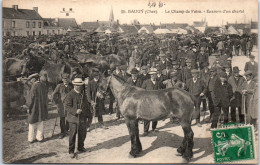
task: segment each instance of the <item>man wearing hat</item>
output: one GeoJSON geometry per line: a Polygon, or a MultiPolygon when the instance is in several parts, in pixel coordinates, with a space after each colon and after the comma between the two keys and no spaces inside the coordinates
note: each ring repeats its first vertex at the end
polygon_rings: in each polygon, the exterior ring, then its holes
{"type": "Polygon", "coordinates": [[[209,63],[209,57],[208,53],[205,53],[205,49],[206,48],[202,47],[199,54],[198,53],[197,59],[197,63],[199,68],[202,69],[203,69],[203,65],[204,67],[203,63],[209,63]]]}
{"type": "Polygon", "coordinates": [[[180,60],[180,67],[183,68],[184,68],[186,64],[187,54],[187,47],[185,46],[183,46],[181,51],[179,52],[180,60]]]}
{"type": "Polygon", "coordinates": [[[190,61],[191,65],[192,70],[193,69],[197,69],[197,53],[195,48],[190,48],[190,51],[189,49],[187,53],[186,66],[187,64],[187,60],[190,61]]]}
{"type": "Polygon", "coordinates": [[[63,74],[62,77],[62,81],[63,83],[58,84],[55,89],[52,95],[52,98],[56,105],[58,109],[58,113],[60,117],[60,122],[61,134],[59,138],[61,138],[65,137],[67,132],[69,129],[69,124],[65,119],[66,115],[66,111],[65,113],[63,102],[66,96],[73,88],[73,87],[69,82],[69,74],[63,74]]]}
{"type": "Polygon", "coordinates": [[[170,74],[171,78],[172,79],[170,79],[163,81],[163,83],[166,87],[167,88],[177,87],[179,88],[186,89],[186,87],[185,83],[184,83],[179,80],[178,79],[178,74],[177,72],[172,70],[170,74]]]}
{"type": "Polygon", "coordinates": [[[132,52],[132,57],[135,63],[137,60],[138,58],[139,60],[138,47],[139,46],[134,46],[134,50],[132,52]]]}
{"type": "Polygon", "coordinates": [[[255,60],[255,56],[253,55],[251,55],[249,56],[250,60],[249,62],[246,62],[244,69],[245,72],[249,70],[251,70],[253,74],[253,76],[257,76],[258,70],[258,64],[255,60]]]}
{"type": "Polygon", "coordinates": [[[252,105],[250,105],[251,99],[253,97],[253,93],[256,87],[257,81],[256,83],[254,79],[253,81],[253,72],[250,70],[249,70],[245,72],[246,81],[242,84],[241,92],[243,96],[242,99],[242,114],[247,116],[246,117],[247,123],[245,124],[251,123],[249,124],[253,124],[256,128],[258,114],[257,109],[253,108],[252,107],[251,109],[252,105]]]}
{"type": "Polygon", "coordinates": [[[239,74],[240,69],[236,66],[234,67],[233,68],[233,74],[228,79],[228,83],[232,86],[233,94],[233,98],[232,98],[230,103],[231,109],[231,118],[232,122],[237,122],[236,119],[236,108],[238,109],[239,115],[239,122],[242,123],[244,122],[244,117],[241,112],[242,98],[242,94],[240,93],[240,89],[241,89],[244,82],[245,82],[245,78],[239,74]]]}
{"type": "Polygon", "coordinates": [[[186,86],[187,84],[187,89],[191,95],[193,95],[195,99],[195,111],[193,117],[195,120],[196,118],[196,125],[199,127],[201,127],[200,118],[200,111],[201,97],[203,97],[206,93],[206,87],[203,81],[199,77],[199,71],[195,69],[193,69],[192,71],[191,69],[192,78],[188,80],[186,86]]]}
{"type": "Polygon", "coordinates": [[[36,73],[29,76],[28,79],[32,84],[29,94],[27,97],[27,102],[26,104],[28,108],[27,113],[28,111],[28,120],[29,126],[28,137],[28,141],[31,143],[35,142],[35,139],[40,142],[43,142],[44,138],[43,125],[43,121],[47,120],[48,112],[47,106],[48,104],[48,90],[45,84],[39,81],[39,75],[40,74],[36,73]],[[37,133],[35,137],[35,129],[37,129],[37,133]]]}
{"type": "Polygon", "coordinates": [[[162,69],[159,67],[155,68],[157,69],[157,81],[164,86],[159,87],[161,88],[159,89],[164,89],[165,87],[166,86],[162,84],[164,83],[162,82],[167,79],[166,78],[162,73],[162,69]]]}
{"type": "Polygon", "coordinates": [[[103,122],[103,117],[102,117],[105,106],[104,103],[104,98],[103,94],[98,91],[99,78],[99,73],[95,72],[93,74],[93,80],[89,81],[87,92],[87,98],[88,102],[92,105],[91,106],[93,112],[95,109],[96,116],[92,116],[95,117],[99,118],[98,119],[99,124],[101,128],[105,128],[103,122]]]}
{"type": "Polygon", "coordinates": [[[221,111],[222,110],[224,114],[224,124],[228,123],[228,119],[229,109],[231,99],[233,96],[232,86],[227,82],[227,75],[225,72],[221,72],[219,75],[219,80],[221,81],[216,81],[215,85],[214,98],[213,97],[214,109],[213,119],[212,121],[211,128],[217,128],[217,125],[221,111]]]}
{"type": "Polygon", "coordinates": [[[182,81],[186,84],[189,79],[192,78],[191,71],[192,70],[191,63],[191,59],[187,59],[186,62],[186,66],[182,69],[181,73],[182,81]]]}
{"type": "Polygon", "coordinates": [[[142,85],[142,83],[139,77],[138,76],[138,70],[135,68],[134,67],[131,71],[131,77],[128,78],[127,83],[132,86],[141,87],[142,85]]]}
{"type": "Polygon", "coordinates": [[[146,72],[148,72],[148,67],[145,65],[141,67],[141,75],[139,75],[139,77],[141,81],[142,84],[145,80],[150,79],[150,75],[146,72]]]}
{"type": "MultiPolygon", "coordinates": [[[[166,79],[169,79],[170,77],[170,70],[171,70],[173,65],[171,65],[173,64],[168,62],[165,69],[160,68],[162,69],[162,75],[164,75],[166,79]]],[[[175,61],[172,63],[177,63],[175,61]]]]}
{"type": "Polygon", "coordinates": [[[127,65],[123,65],[119,68],[121,69],[121,73],[118,75],[126,81],[127,81],[130,76],[126,71],[127,69],[127,65]]]}
{"type": "Polygon", "coordinates": [[[159,66],[163,69],[167,68],[166,67],[166,55],[161,51],[159,55],[160,59],[159,66]]]}
{"type": "MultiPolygon", "coordinates": [[[[143,89],[148,90],[157,90],[161,88],[159,87],[163,86],[156,80],[157,76],[156,77],[157,73],[157,69],[154,68],[150,70],[149,74],[151,77],[151,78],[143,82],[142,87],[143,89]]],[[[150,121],[145,120],[144,123],[144,132],[143,136],[147,136],[148,134],[149,127],[150,125],[150,121]]],[[[152,124],[152,130],[155,131],[157,125],[157,121],[153,121],[152,124]]]]}
{"type": "Polygon", "coordinates": [[[75,157],[74,153],[75,147],[76,134],[78,134],[78,150],[81,152],[85,152],[86,150],[84,147],[84,142],[86,137],[87,131],[87,124],[86,120],[92,115],[87,103],[87,99],[83,89],[84,82],[80,76],[80,78],[76,77],[72,82],[74,89],[69,92],[66,96],[64,100],[64,107],[67,112],[67,120],[69,123],[69,129],[70,127],[69,135],[69,153],[71,158],[75,157]]]}

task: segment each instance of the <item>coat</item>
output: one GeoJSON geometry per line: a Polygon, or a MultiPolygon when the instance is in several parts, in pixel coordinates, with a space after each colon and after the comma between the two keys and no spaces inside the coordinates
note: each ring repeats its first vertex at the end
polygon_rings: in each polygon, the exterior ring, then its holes
{"type": "Polygon", "coordinates": [[[149,80],[144,81],[142,85],[142,88],[146,90],[156,90],[160,89],[161,85],[162,86],[157,80],[155,84],[152,83],[151,79],[147,79],[149,80]]]}
{"type": "Polygon", "coordinates": [[[197,61],[199,64],[201,69],[203,67],[201,66],[205,63],[208,63],[209,61],[209,55],[206,53],[202,54],[200,53],[197,57],[197,61]]]}
{"type": "Polygon", "coordinates": [[[252,71],[254,76],[257,76],[258,70],[258,63],[256,62],[254,62],[254,66],[251,62],[246,62],[244,69],[245,72],[249,70],[251,70],[252,71]]]}
{"type": "Polygon", "coordinates": [[[89,107],[88,107],[86,95],[85,96],[84,92],[82,93],[78,93],[73,89],[67,94],[64,100],[64,107],[67,112],[67,121],[71,123],[77,123],[80,121],[86,121],[86,118],[91,117],[92,115],[89,107]],[[77,111],[77,109],[82,109],[82,113],[79,116],[79,120],[76,113],[77,111]]]}
{"type": "Polygon", "coordinates": [[[194,83],[193,78],[190,78],[187,82],[187,89],[191,95],[192,94],[193,96],[197,96],[201,94],[202,93],[206,94],[206,87],[203,81],[204,80],[202,80],[199,78],[198,77],[196,83],[194,83]]]}
{"type": "Polygon", "coordinates": [[[182,69],[182,81],[186,84],[189,79],[192,78],[191,69],[189,69],[186,67],[182,69]]]}
{"type": "Polygon", "coordinates": [[[257,113],[256,111],[255,113],[255,108],[251,109],[249,109],[253,106],[250,106],[251,98],[252,100],[253,96],[256,86],[256,84],[252,79],[249,83],[246,81],[245,80],[243,84],[242,85],[242,89],[241,87],[240,91],[242,95],[242,90],[247,90],[249,94],[243,95],[245,97],[242,97],[242,114],[245,114],[246,111],[247,117],[247,118],[251,117],[253,118],[258,117],[253,115],[257,113]]]}
{"type": "Polygon", "coordinates": [[[60,83],[62,84],[58,84],[55,89],[52,95],[52,100],[54,101],[58,108],[58,112],[60,117],[66,117],[66,112],[64,110],[63,102],[66,96],[73,88],[74,87],[70,84],[69,83],[67,87],[63,84],[65,83],[60,83]]]}
{"type": "Polygon", "coordinates": [[[127,81],[128,84],[132,86],[140,87],[141,89],[142,83],[141,81],[138,77],[137,80],[134,82],[132,78],[132,77],[129,77],[127,81]]]}
{"type": "Polygon", "coordinates": [[[186,86],[185,83],[182,82],[178,80],[175,82],[170,79],[163,81],[163,84],[167,85],[166,86],[166,88],[170,88],[175,87],[180,88],[186,90],[186,86]]]}
{"type": "Polygon", "coordinates": [[[41,82],[35,82],[32,86],[29,94],[27,97],[27,105],[29,109],[28,121],[30,125],[31,124],[32,124],[46,120],[48,116],[48,111],[47,107],[48,103],[48,90],[45,84],[41,82]]]}
{"type": "MultiPolygon", "coordinates": [[[[96,101],[96,117],[103,114],[104,108],[105,108],[104,105],[104,98],[102,98],[96,97],[98,86],[98,82],[95,82],[94,79],[90,81],[88,85],[87,94],[87,99],[90,104],[92,100],[93,101],[96,101]]],[[[91,108],[93,108],[92,106],[91,108]]]]}
{"type": "Polygon", "coordinates": [[[214,95],[212,99],[213,101],[214,106],[218,106],[221,105],[223,107],[228,107],[230,105],[230,101],[233,96],[232,86],[226,81],[222,86],[221,80],[215,82],[214,92],[214,95]]]}
{"type": "Polygon", "coordinates": [[[243,76],[239,76],[238,80],[236,82],[236,80],[233,75],[229,77],[228,82],[232,87],[233,93],[233,98],[230,103],[230,106],[233,107],[241,107],[242,101],[242,96],[239,89],[243,88],[242,87],[243,82],[244,84],[245,78],[243,76]]]}
{"type": "Polygon", "coordinates": [[[255,89],[254,89],[252,97],[249,103],[250,115],[253,119],[257,119],[258,115],[258,86],[256,85],[255,89]]]}

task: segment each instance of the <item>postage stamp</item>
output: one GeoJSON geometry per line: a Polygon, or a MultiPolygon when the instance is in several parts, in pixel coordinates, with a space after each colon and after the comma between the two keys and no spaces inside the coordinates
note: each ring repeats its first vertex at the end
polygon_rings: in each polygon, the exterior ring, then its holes
{"type": "Polygon", "coordinates": [[[229,162],[246,160],[250,160],[255,159],[254,140],[253,126],[251,125],[245,125],[241,126],[235,125],[237,126],[224,127],[219,129],[215,129],[211,131],[212,135],[212,138],[215,161],[217,163],[229,162]]]}

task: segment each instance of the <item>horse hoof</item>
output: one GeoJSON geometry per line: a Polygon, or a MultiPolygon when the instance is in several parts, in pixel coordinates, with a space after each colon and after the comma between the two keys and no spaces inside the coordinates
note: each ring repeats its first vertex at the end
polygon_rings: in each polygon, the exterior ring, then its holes
{"type": "Polygon", "coordinates": [[[191,158],[182,158],[182,162],[180,163],[189,163],[191,160],[191,158]]]}
{"type": "Polygon", "coordinates": [[[136,155],[135,154],[131,154],[131,152],[130,152],[128,157],[131,158],[136,158],[136,155]]]}
{"type": "Polygon", "coordinates": [[[182,156],[182,154],[181,153],[177,153],[174,155],[178,156],[182,156]]]}

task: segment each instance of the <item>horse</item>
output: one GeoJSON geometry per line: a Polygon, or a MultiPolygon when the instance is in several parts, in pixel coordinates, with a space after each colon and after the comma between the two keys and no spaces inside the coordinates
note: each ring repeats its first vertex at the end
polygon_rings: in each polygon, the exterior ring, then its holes
{"type": "Polygon", "coordinates": [[[193,138],[194,134],[191,128],[192,115],[194,110],[194,98],[186,91],[182,89],[178,88],[171,88],[159,90],[153,90],[149,91],[144,89],[132,86],[126,83],[123,79],[116,75],[111,74],[113,75],[107,77],[101,76],[99,86],[99,91],[104,92],[109,87],[111,90],[118,103],[119,109],[121,113],[124,117],[129,133],[131,141],[131,146],[130,155],[135,158],[142,150],[142,146],[140,141],[139,136],[138,120],[143,120],[156,121],[164,119],[168,117],[175,117],[179,119],[184,133],[184,138],[181,145],[176,151],[183,157],[185,162],[189,162],[193,154],[192,150],[193,146],[193,138]]]}

